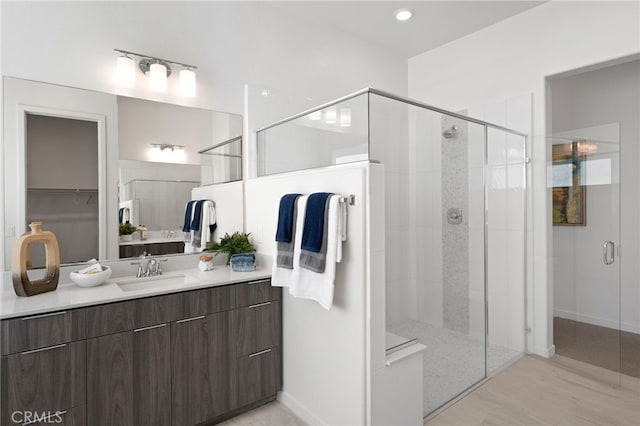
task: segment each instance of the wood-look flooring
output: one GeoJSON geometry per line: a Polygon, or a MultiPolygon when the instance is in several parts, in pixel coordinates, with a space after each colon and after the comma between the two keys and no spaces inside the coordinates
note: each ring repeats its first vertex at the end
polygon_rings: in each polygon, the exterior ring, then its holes
{"type": "Polygon", "coordinates": [[[614,386],[580,373],[570,367],[572,360],[564,360],[563,364],[534,356],[527,355],[424,424],[434,426],[513,425],[565,425],[569,426],[606,425],[640,425],[640,380],[627,376],[623,376],[623,386],[614,386]]]}

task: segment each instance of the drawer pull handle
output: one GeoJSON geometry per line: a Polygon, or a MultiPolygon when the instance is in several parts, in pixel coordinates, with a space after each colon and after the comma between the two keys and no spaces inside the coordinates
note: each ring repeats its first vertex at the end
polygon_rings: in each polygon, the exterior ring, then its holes
{"type": "Polygon", "coordinates": [[[270,281],[269,279],[262,279],[264,280],[260,280],[247,282],[248,285],[253,285],[258,284],[271,282],[270,281]]]}
{"type": "Polygon", "coordinates": [[[166,326],[168,324],[164,323],[162,324],[160,324],[146,327],[135,329],[134,328],[134,332],[139,332],[154,329],[166,326]]]}
{"type": "Polygon", "coordinates": [[[23,352],[21,352],[21,355],[31,354],[34,353],[61,348],[66,346],[66,343],[62,344],[61,344],[53,346],[36,349],[23,352]]]}
{"type": "Polygon", "coordinates": [[[202,316],[198,316],[190,318],[180,320],[176,321],[176,324],[192,321],[201,319],[205,318],[205,315],[200,315],[202,316]]]}
{"type": "Polygon", "coordinates": [[[23,318],[21,318],[21,320],[26,321],[34,319],[42,318],[47,317],[63,315],[67,313],[66,311],[62,311],[60,312],[48,313],[34,316],[23,318]]]}
{"type": "Polygon", "coordinates": [[[257,308],[258,307],[270,305],[273,302],[266,302],[264,303],[257,304],[251,305],[250,304],[249,309],[257,308]]]}
{"type": "Polygon", "coordinates": [[[265,349],[267,350],[260,351],[249,355],[248,357],[250,358],[264,354],[268,353],[272,351],[272,349],[265,349]]]}
{"type": "Polygon", "coordinates": [[[35,419],[21,424],[24,426],[31,425],[44,420],[46,423],[50,423],[53,417],[55,416],[59,418],[60,417],[66,414],[67,414],[67,410],[62,410],[64,411],[57,411],[43,419],[35,419]]]}

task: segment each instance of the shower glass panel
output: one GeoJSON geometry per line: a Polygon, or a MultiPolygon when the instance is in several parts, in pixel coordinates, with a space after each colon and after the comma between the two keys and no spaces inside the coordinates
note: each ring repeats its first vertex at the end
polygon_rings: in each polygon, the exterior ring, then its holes
{"type": "Polygon", "coordinates": [[[284,125],[276,125],[258,132],[258,177],[272,174],[368,160],[369,156],[368,135],[368,93],[364,94],[322,108],[309,110],[305,115],[289,121],[284,125]]]}
{"type": "Polygon", "coordinates": [[[370,99],[371,158],[385,165],[386,220],[386,302],[387,352],[394,351],[398,345],[415,339],[427,347],[423,354],[423,413],[427,416],[486,377],[485,340],[484,219],[484,192],[483,188],[485,129],[483,125],[373,94],[370,99]]]}
{"type": "Polygon", "coordinates": [[[600,141],[587,138],[571,139],[554,138],[551,142],[551,183],[553,194],[554,293],[554,342],[557,361],[566,362],[568,358],[579,362],[569,362],[571,367],[580,369],[612,384],[619,384],[621,374],[640,377],[637,343],[640,338],[629,329],[623,330],[621,326],[621,261],[619,257],[620,227],[620,140],[600,141]]]}
{"type": "MultiPolygon", "coordinates": [[[[526,327],[525,292],[526,167],[525,160],[525,137],[491,127],[487,127],[487,154],[485,170],[486,212],[486,230],[487,324],[487,370],[490,375],[519,357],[526,350],[525,331],[526,327]]],[[[479,172],[479,164],[472,168],[478,171],[474,180],[481,180],[482,176],[479,172]]]]}
{"type": "Polygon", "coordinates": [[[385,217],[385,323],[387,356],[418,342],[427,347],[423,353],[423,415],[429,416],[526,351],[525,271],[526,225],[526,139],[518,133],[458,114],[373,89],[367,89],[265,127],[257,132],[258,176],[366,160],[380,164],[384,169],[385,217]]]}

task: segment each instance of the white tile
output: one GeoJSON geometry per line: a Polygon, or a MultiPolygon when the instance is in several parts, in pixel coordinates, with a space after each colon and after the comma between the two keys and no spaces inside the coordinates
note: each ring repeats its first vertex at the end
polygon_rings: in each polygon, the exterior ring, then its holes
{"type": "Polygon", "coordinates": [[[506,170],[504,167],[492,167],[488,169],[487,190],[487,223],[492,227],[506,228],[508,215],[507,208],[506,170]]]}
{"type": "Polygon", "coordinates": [[[524,165],[512,165],[507,167],[507,183],[508,187],[507,196],[507,228],[515,230],[523,230],[525,225],[524,220],[524,205],[526,193],[524,186],[524,165]]]}
{"type": "Polygon", "coordinates": [[[485,126],[473,123],[469,123],[468,132],[468,167],[480,167],[484,166],[485,156],[484,152],[485,148],[485,126]]]}
{"type": "Polygon", "coordinates": [[[484,289],[480,291],[476,290],[471,290],[469,294],[470,295],[469,304],[469,331],[474,336],[480,337],[480,336],[484,337],[485,333],[485,310],[484,289]]]}

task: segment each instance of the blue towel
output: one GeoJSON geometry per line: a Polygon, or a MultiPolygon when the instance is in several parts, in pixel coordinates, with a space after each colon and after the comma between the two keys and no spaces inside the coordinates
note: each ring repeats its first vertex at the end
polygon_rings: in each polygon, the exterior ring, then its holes
{"type": "Polygon", "coordinates": [[[120,208],[119,211],[119,223],[122,224],[123,224],[124,210],[124,208],[120,208]]]}
{"type": "Polygon", "coordinates": [[[205,201],[206,200],[199,200],[195,202],[195,210],[193,216],[193,221],[191,222],[190,229],[196,231],[200,230],[200,226],[202,213],[202,208],[205,201]]]}
{"type": "Polygon", "coordinates": [[[193,205],[193,204],[197,201],[193,200],[186,203],[185,214],[183,228],[183,232],[190,232],[192,211],[193,205]]]}
{"type": "Polygon", "coordinates": [[[275,240],[278,242],[292,243],[294,221],[295,223],[294,210],[295,204],[297,199],[301,194],[286,194],[280,199],[278,222],[275,240]]]}
{"type": "Polygon", "coordinates": [[[327,200],[333,193],[312,193],[308,198],[306,208],[302,239],[301,249],[316,253],[321,252],[324,231],[325,211],[327,200]]]}

